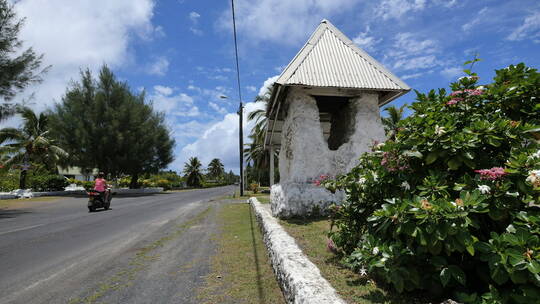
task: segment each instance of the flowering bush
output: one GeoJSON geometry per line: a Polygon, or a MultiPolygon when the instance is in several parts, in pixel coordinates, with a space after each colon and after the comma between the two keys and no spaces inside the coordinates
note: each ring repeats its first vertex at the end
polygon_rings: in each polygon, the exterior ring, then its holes
{"type": "Polygon", "coordinates": [[[493,83],[479,87],[477,74],[464,70],[469,76],[451,84],[452,94],[443,89],[423,94],[417,92],[417,101],[411,107],[414,112],[400,123],[395,139],[374,147],[372,152],[362,155],[358,165],[347,174],[333,179],[326,179],[320,183],[332,191],[342,188],[347,196],[341,207],[333,209],[331,238],[347,265],[354,269],[364,270],[390,284],[398,291],[426,290],[435,297],[452,296],[465,303],[536,303],[540,297],[540,112],[540,74],[535,70],[521,64],[496,71],[493,83]]]}

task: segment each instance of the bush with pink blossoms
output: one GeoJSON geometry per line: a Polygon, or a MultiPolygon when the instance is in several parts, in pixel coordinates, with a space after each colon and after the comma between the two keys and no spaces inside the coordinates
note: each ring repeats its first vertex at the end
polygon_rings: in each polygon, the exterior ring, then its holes
{"type": "Polygon", "coordinates": [[[362,155],[358,165],[345,175],[319,182],[330,190],[344,190],[347,198],[332,214],[332,230],[329,235],[346,265],[356,270],[367,269],[371,277],[390,284],[399,292],[413,292],[423,290],[434,298],[454,298],[463,303],[537,303],[540,297],[540,114],[540,74],[535,70],[520,64],[497,71],[493,82],[480,86],[478,75],[466,70],[469,75],[451,84],[452,94],[443,89],[424,94],[417,92],[417,101],[410,106],[414,113],[402,121],[395,137],[371,152],[362,155]]]}

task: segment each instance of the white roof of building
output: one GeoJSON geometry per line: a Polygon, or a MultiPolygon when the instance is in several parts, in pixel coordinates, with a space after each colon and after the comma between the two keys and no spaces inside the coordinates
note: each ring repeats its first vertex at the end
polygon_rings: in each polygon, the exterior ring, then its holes
{"type": "Polygon", "coordinates": [[[373,58],[355,44],[327,20],[323,20],[305,45],[284,70],[275,83],[282,85],[304,85],[318,87],[332,87],[375,90],[394,90],[403,92],[409,91],[410,87],[389,71],[373,58]]]}

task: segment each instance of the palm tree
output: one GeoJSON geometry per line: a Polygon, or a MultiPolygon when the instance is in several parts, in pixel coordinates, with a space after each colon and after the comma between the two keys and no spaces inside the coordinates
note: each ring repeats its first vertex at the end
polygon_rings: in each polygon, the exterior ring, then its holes
{"type": "MultiPolygon", "coordinates": [[[[243,152],[247,162],[252,164],[256,175],[256,179],[260,182],[261,177],[267,176],[268,174],[270,159],[269,151],[264,148],[265,132],[268,121],[266,115],[266,110],[260,109],[248,113],[248,120],[256,122],[248,137],[252,141],[245,145],[243,152]]],[[[273,87],[269,87],[265,93],[256,97],[254,102],[262,102],[266,104],[266,109],[268,106],[272,88],[273,87]]],[[[279,152],[275,151],[276,155],[279,152]]]]}
{"type": "Polygon", "coordinates": [[[0,154],[4,160],[3,167],[8,168],[19,165],[21,166],[20,182],[19,186],[22,190],[26,188],[26,173],[31,163],[44,165],[49,170],[56,170],[56,166],[60,158],[68,155],[62,148],[55,145],[49,134],[48,123],[48,117],[43,112],[38,116],[29,108],[23,107],[18,112],[22,117],[24,126],[20,129],[14,128],[5,128],[0,130],[0,144],[6,143],[0,147],[0,154]]]}
{"type": "Polygon", "coordinates": [[[202,185],[202,176],[201,172],[202,168],[202,164],[201,163],[197,157],[192,157],[188,160],[189,161],[185,163],[183,172],[187,178],[186,182],[188,186],[195,187],[201,187],[202,185]]]}
{"type": "Polygon", "coordinates": [[[383,117],[382,122],[388,139],[394,139],[398,131],[398,125],[400,121],[404,118],[404,110],[407,106],[407,103],[398,108],[395,106],[389,106],[383,110],[388,113],[388,117],[383,117]]]}
{"type": "Polygon", "coordinates": [[[224,166],[221,161],[217,158],[215,158],[209,163],[208,168],[208,175],[213,178],[217,180],[221,179],[223,176],[225,171],[224,170],[224,166]]]}

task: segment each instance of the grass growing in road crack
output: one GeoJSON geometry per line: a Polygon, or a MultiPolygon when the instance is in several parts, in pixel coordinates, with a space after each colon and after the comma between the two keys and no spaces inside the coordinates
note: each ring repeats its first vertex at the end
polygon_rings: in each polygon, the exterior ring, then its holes
{"type": "Polygon", "coordinates": [[[142,248],[138,249],[134,257],[132,257],[127,267],[109,278],[105,282],[101,284],[85,298],[74,298],[69,301],[69,304],[91,304],[100,303],[97,301],[108,292],[114,290],[118,290],[132,285],[134,280],[139,272],[148,268],[153,261],[159,260],[160,256],[154,253],[156,249],[164,246],[170,241],[179,237],[191,227],[201,222],[210,212],[213,207],[209,207],[191,219],[181,224],[177,225],[174,230],[163,237],[142,248]]]}
{"type": "Polygon", "coordinates": [[[222,227],[222,232],[216,239],[218,243],[217,254],[211,259],[211,272],[206,278],[206,285],[199,290],[199,303],[270,303],[274,304],[285,303],[280,289],[277,283],[268,259],[267,253],[257,223],[255,216],[249,204],[240,203],[223,204],[218,213],[218,219],[222,227]]]}

